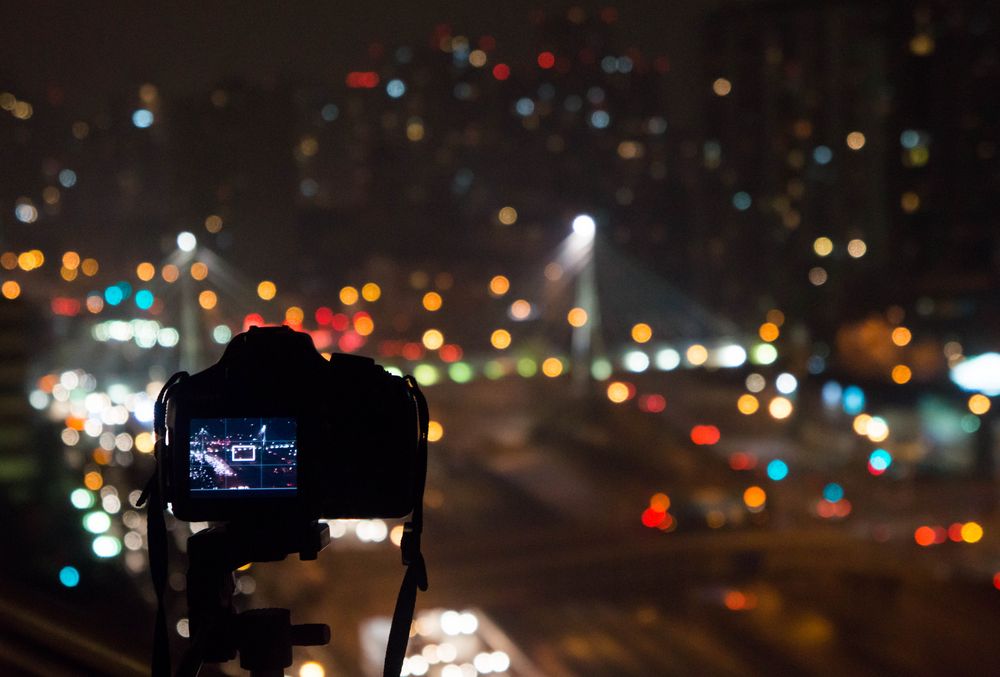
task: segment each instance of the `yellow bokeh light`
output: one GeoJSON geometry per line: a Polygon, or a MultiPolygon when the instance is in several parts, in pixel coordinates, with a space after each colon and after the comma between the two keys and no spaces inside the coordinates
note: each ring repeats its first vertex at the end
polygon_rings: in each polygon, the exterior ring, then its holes
{"type": "Polygon", "coordinates": [[[588,317],[587,313],[583,308],[575,307],[567,313],[567,320],[571,326],[579,328],[583,326],[587,323],[588,317]]]}
{"type": "Polygon", "coordinates": [[[498,217],[499,222],[505,225],[512,225],[517,221],[518,215],[517,211],[512,206],[505,206],[499,210],[498,217]]]}
{"type": "Polygon", "coordinates": [[[853,419],[852,426],[854,431],[859,435],[867,435],[868,426],[872,419],[870,415],[862,413],[858,415],[853,419]]]}
{"type": "Polygon", "coordinates": [[[508,278],[502,275],[495,275],[490,281],[489,286],[489,290],[492,295],[498,297],[502,296],[508,292],[510,285],[508,278]]]}
{"type": "Polygon", "coordinates": [[[766,322],[761,324],[759,328],[758,333],[761,339],[766,342],[773,342],[779,337],[780,333],[779,327],[774,322],[766,322]]]}
{"type": "Polygon", "coordinates": [[[920,198],[918,194],[911,191],[907,191],[902,194],[900,200],[900,204],[903,211],[909,214],[916,212],[920,206],[920,198]]]}
{"type": "Polygon", "coordinates": [[[428,429],[427,438],[429,442],[435,442],[442,439],[444,431],[441,423],[434,420],[428,421],[428,429]]]}
{"type": "Polygon", "coordinates": [[[210,290],[205,290],[200,293],[198,298],[199,304],[202,308],[207,310],[215,308],[217,304],[217,296],[215,292],[210,290]]]}
{"type": "Polygon", "coordinates": [[[867,244],[861,239],[856,238],[849,241],[847,248],[849,255],[854,258],[861,258],[867,251],[867,244]]]}
{"type": "Polygon", "coordinates": [[[60,274],[63,279],[67,281],[72,281],[78,277],[79,271],[77,268],[72,269],[64,267],[61,267],[60,274]]]}
{"type": "Polygon", "coordinates": [[[339,293],[339,298],[342,304],[350,306],[356,303],[359,298],[358,290],[352,286],[344,286],[339,293]]]}
{"type": "Polygon", "coordinates": [[[712,88],[714,93],[720,97],[728,95],[732,89],[732,84],[727,78],[717,78],[713,83],[712,88]]]}
{"type": "Polygon", "coordinates": [[[973,394],[968,401],[968,407],[971,413],[978,415],[982,415],[988,412],[991,407],[991,402],[989,398],[981,394],[973,394]]]}
{"type": "Polygon", "coordinates": [[[96,275],[99,270],[99,264],[94,258],[85,258],[80,265],[83,274],[89,277],[96,275]]]}
{"type": "Polygon", "coordinates": [[[444,343],[444,335],[440,330],[434,329],[429,329],[422,335],[422,344],[429,350],[438,350],[444,343]]]}
{"type": "Polygon", "coordinates": [[[614,403],[622,403],[629,399],[629,388],[625,383],[619,382],[611,382],[607,388],[607,396],[610,401],[614,403]]]}
{"type": "Polygon", "coordinates": [[[897,384],[904,384],[909,382],[912,377],[912,370],[906,365],[900,364],[893,367],[891,374],[892,380],[897,384]]]}
{"type": "Polygon", "coordinates": [[[222,218],[214,214],[208,216],[205,220],[204,225],[207,231],[214,234],[220,232],[222,228],[223,222],[222,218]]]}
{"type": "Polygon", "coordinates": [[[646,343],[651,339],[653,334],[652,329],[647,323],[636,323],[631,330],[631,336],[633,340],[638,343],[646,343]]]}
{"type": "Polygon", "coordinates": [[[299,677],[325,677],[325,671],[322,665],[315,661],[308,661],[302,665],[299,670],[299,677]]]}
{"type": "Polygon", "coordinates": [[[766,493],[760,486],[751,486],[744,491],[743,498],[745,504],[748,508],[755,509],[761,508],[766,503],[766,493]]]}
{"type": "Polygon", "coordinates": [[[932,53],[935,47],[935,42],[933,37],[926,33],[918,33],[911,38],[910,43],[910,49],[913,54],[919,56],[926,56],[932,53]]]}
{"type": "Polygon", "coordinates": [[[770,402],[768,408],[771,416],[776,419],[784,419],[791,415],[793,408],[791,401],[784,397],[774,397],[770,402]]]}
{"type": "Polygon", "coordinates": [[[423,139],[425,134],[424,125],[419,121],[411,121],[407,124],[406,133],[408,139],[415,142],[423,139]]]}
{"type": "Polygon", "coordinates": [[[984,531],[982,526],[976,522],[972,521],[962,525],[961,530],[961,539],[967,543],[976,543],[982,539],[984,531]]]}
{"type": "Polygon", "coordinates": [[[92,491],[97,491],[104,485],[101,473],[97,471],[89,471],[84,476],[84,486],[92,491]]]}
{"type": "Polygon", "coordinates": [[[71,269],[75,269],[79,267],[81,259],[78,253],[74,251],[66,251],[62,257],[62,265],[66,268],[71,269]]]}
{"type": "Polygon", "coordinates": [[[555,357],[550,357],[543,361],[541,368],[544,375],[553,378],[559,376],[563,371],[563,365],[560,359],[555,357]]]}
{"type": "Polygon", "coordinates": [[[901,326],[894,329],[891,336],[892,342],[896,345],[902,347],[910,343],[912,336],[911,331],[905,327],[901,326]]]}
{"type": "Polygon", "coordinates": [[[190,270],[191,277],[196,280],[201,281],[207,277],[208,273],[208,266],[202,262],[196,262],[191,265],[190,270]]]}
{"type": "Polygon", "coordinates": [[[7,270],[12,270],[17,268],[17,264],[18,256],[13,252],[4,252],[0,257],[0,265],[7,270]]]}
{"type": "Polygon", "coordinates": [[[531,313],[532,308],[530,303],[523,299],[519,299],[511,304],[510,313],[514,319],[521,320],[527,319],[531,313]]]}
{"type": "Polygon", "coordinates": [[[37,267],[37,260],[32,252],[23,252],[18,257],[18,266],[25,271],[31,271],[37,267]]]}
{"type": "Polygon", "coordinates": [[[5,298],[11,300],[16,299],[21,293],[21,288],[18,282],[11,280],[7,280],[0,287],[0,291],[5,298]]]}
{"type": "Polygon", "coordinates": [[[759,401],[753,394],[744,394],[739,397],[737,404],[738,410],[745,415],[750,415],[756,412],[759,408],[759,401]]]}
{"type": "Polygon", "coordinates": [[[161,270],[161,276],[166,282],[171,283],[175,282],[179,277],[180,272],[178,267],[173,264],[166,264],[161,270]]]}
{"type": "Polygon", "coordinates": [[[658,512],[665,512],[670,508],[671,502],[669,496],[662,492],[658,492],[651,497],[649,504],[652,509],[658,512]]]}
{"type": "Polygon", "coordinates": [[[813,244],[814,253],[821,257],[827,257],[833,250],[833,243],[830,238],[823,236],[816,239],[813,244]]]}
{"type": "Polygon", "coordinates": [[[361,288],[361,295],[364,300],[370,302],[377,301],[381,296],[382,291],[379,285],[373,282],[368,282],[361,288]]]}
{"type": "Polygon", "coordinates": [[[493,347],[497,349],[503,350],[509,347],[512,341],[510,333],[506,330],[502,329],[494,330],[491,335],[490,341],[493,347]]]}
{"type": "Polygon", "coordinates": [[[285,322],[291,325],[301,325],[304,319],[304,312],[302,308],[297,306],[292,306],[287,308],[285,314],[285,322]]]}
{"type": "Polygon", "coordinates": [[[471,52],[468,58],[470,65],[479,68],[483,67],[487,62],[487,54],[482,50],[476,49],[471,52]]]}
{"type": "Polygon", "coordinates": [[[846,143],[849,148],[856,151],[864,147],[866,140],[865,135],[859,131],[851,131],[846,137],[846,143]]]}
{"type": "Polygon", "coordinates": [[[355,319],[353,324],[355,332],[362,336],[367,336],[373,333],[375,326],[373,320],[368,315],[361,315],[355,319]]]}
{"type": "Polygon", "coordinates": [[[141,262],[136,269],[136,276],[143,281],[151,281],[155,275],[155,267],[152,263],[146,262],[141,262]]]}
{"type": "Polygon", "coordinates": [[[442,296],[436,292],[431,291],[423,295],[422,304],[425,309],[432,312],[439,310],[442,306],[442,296]]]}
{"type": "Polygon", "coordinates": [[[272,300],[276,294],[276,285],[272,282],[268,280],[264,280],[259,283],[257,287],[257,294],[263,301],[272,300]]]}
{"type": "Polygon", "coordinates": [[[687,349],[685,355],[686,358],[689,363],[695,366],[703,365],[708,360],[708,350],[702,344],[694,344],[687,349]]]}
{"type": "Polygon", "coordinates": [[[137,450],[142,453],[152,453],[155,448],[155,439],[151,432],[142,432],[135,436],[134,445],[137,450]]]}
{"type": "Polygon", "coordinates": [[[779,327],[783,325],[785,321],[785,315],[781,310],[777,309],[770,309],[766,314],[766,321],[770,322],[774,324],[779,327]]]}

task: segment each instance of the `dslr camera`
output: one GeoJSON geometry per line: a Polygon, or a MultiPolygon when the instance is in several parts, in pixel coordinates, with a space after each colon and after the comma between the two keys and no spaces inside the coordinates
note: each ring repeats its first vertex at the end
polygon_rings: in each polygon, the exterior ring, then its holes
{"type": "Polygon", "coordinates": [[[422,503],[427,464],[427,404],[414,379],[392,375],[368,358],[335,353],[327,360],[317,352],[309,335],[284,327],[254,327],[232,339],[218,363],[196,374],[176,373],[160,391],[155,411],[157,469],[140,502],[150,501],[149,538],[150,568],[158,603],[152,666],[153,677],[165,677],[171,672],[164,596],[167,578],[167,532],[162,509],[169,503],[178,520],[223,522],[188,538],[187,595],[192,639],[177,675],[196,675],[203,662],[224,662],[240,655],[241,665],[253,674],[281,675],[292,662],[292,646],[325,644],[330,638],[328,625],[291,625],[288,609],[257,609],[235,612],[233,570],[249,561],[278,561],[297,551],[302,559],[314,559],[329,541],[329,531],[320,518],[398,518],[410,515],[399,546],[406,570],[397,600],[386,651],[386,675],[400,675],[417,591],[427,589],[426,569],[421,551],[422,503]]]}
{"type": "Polygon", "coordinates": [[[404,517],[414,509],[426,470],[420,459],[422,396],[413,380],[392,375],[366,357],[335,353],[327,360],[317,352],[309,335],[286,327],[253,327],[233,338],[218,363],[191,376],[181,374],[161,393],[164,434],[160,463],[162,494],[177,518],[187,521],[261,521],[291,523],[326,518],[404,517]]]}

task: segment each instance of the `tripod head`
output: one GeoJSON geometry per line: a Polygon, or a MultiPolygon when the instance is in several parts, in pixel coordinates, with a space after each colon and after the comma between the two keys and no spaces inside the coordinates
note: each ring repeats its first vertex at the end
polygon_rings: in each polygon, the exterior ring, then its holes
{"type": "Polygon", "coordinates": [[[330,540],[327,524],[312,521],[299,525],[275,524],[264,522],[249,524],[235,522],[211,527],[191,536],[188,540],[189,567],[187,577],[187,594],[192,642],[179,667],[178,675],[195,675],[204,662],[226,662],[240,656],[240,666],[256,677],[279,677],[292,664],[292,646],[324,645],[330,641],[330,630],[326,624],[292,625],[288,609],[256,609],[237,613],[233,604],[235,585],[233,571],[249,562],[280,561],[297,552],[301,560],[314,560],[330,540]]]}

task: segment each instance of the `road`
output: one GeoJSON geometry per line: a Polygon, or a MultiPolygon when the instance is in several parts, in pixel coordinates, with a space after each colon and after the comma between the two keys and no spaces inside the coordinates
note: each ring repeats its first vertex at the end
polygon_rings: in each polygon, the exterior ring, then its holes
{"type": "MultiPolygon", "coordinates": [[[[543,673],[554,675],[824,674],[962,674],[1000,667],[1000,649],[993,640],[1000,616],[995,591],[983,573],[996,559],[992,536],[975,545],[949,543],[926,550],[912,541],[913,506],[941,519],[981,509],[983,488],[963,481],[926,486],[913,482],[871,484],[861,471],[846,476],[855,509],[846,521],[828,522],[810,513],[830,464],[809,462],[809,451],[793,433],[762,420],[751,426],[704,401],[736,401],[712,388],[687,385],[683,409],[655,416],[597,399],[574,401],[557,396],[566,383],[506,381],[428,389],[433,417],[444,424],[445,436],[431,447],[425,541],[432,588],[417,599],[419,608],[481,608],[499,624],[543,673]],[[728,467],[727,430],[802,451],[790,461],[797,475],[779,483],[728,467]],[[701,513],[706,499],[728,509],[751,483],[762,483],[769,492],[768,510],[709,529],[701,513]],[[667,534],[641,526],[638,517],[655,491],[667,491],[677,510],[679,528],[667,534]],[[718,449],[693,446],[687,436],[691,421],[716,423],[724,432],[718,449]]],[[[328,666],[328,674],[356,674],[360,651],[357,627],[366,617],[389,614],[402,572],[395,547],[387,543],[359,545],[344,538],[311,564],[294,561],[255,566],[256,603],[290,605],[298,622],[330,621],[335,637],[332,647],[302,652],[328,666]]]]}

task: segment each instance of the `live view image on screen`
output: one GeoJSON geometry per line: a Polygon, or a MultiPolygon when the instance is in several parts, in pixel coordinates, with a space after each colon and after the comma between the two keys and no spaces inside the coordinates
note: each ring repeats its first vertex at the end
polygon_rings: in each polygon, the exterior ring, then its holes
{"type": "Polygon", "coordinates": [[[297,484],[297,455],[296,422],[294,418],[269,418],[199,418],[190,420],[190,463],[189,468],[190,488],[192,492],[252,491],[274,493],[295,492],[297,484]]]}

